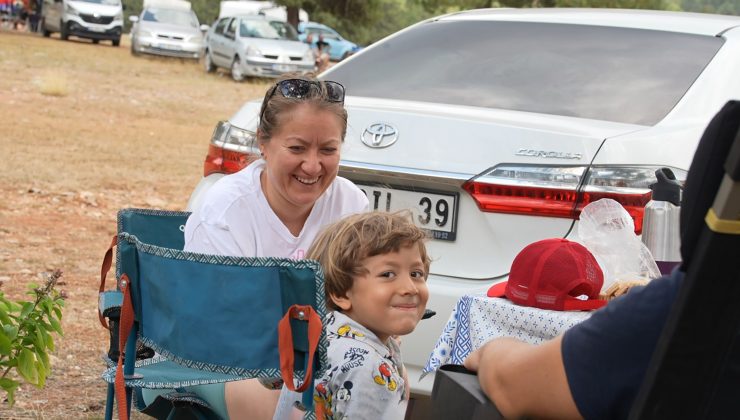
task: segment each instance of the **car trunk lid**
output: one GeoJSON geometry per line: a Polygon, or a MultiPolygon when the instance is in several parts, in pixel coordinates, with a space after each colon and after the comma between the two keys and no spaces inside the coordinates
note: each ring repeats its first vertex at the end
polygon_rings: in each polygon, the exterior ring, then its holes
{"type": "MultiPolygon", "coordinates": [[[[518,251],[528,244],[543,238],[566,236],[573,225],[573,217],[557,217],[535,216],[522,213],[481,211],[481,202],[463,188],[466,182],[497,167],[542,168],[570,173],[583,174],[606,138],[640,130],[642,126],[538,114],[416,102],[362,98],[348,98],[346,102],[349,114],[348,128],[342,155],[340,174],[359,184],[369,195],[371,209],[388,210],[410,207],[418,223],[434,232],[435,239],[429,242],[433,273],[475,279],[488,279],[507,274],[512,260],[518,251]]],[[[529,187],[538,188],[537,181],[527,180],[529,187]]]]}

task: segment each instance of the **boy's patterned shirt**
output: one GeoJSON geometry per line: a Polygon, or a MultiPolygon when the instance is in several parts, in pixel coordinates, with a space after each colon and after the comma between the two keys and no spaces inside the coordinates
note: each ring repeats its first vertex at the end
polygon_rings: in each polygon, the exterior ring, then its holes
{"type": "Polygon", "coordinates": [[[399,349],[394,339],[389,339],[387,345],[381,342],[374,333],[340,312],[330,312],[326,318],[325,327],[329,344],[328,351],[329,365],[324,375],[316,381],[314,394],[317,418],[330,420],[351,419],[404,419],[408,400],[404,398],[406,385],[403,379],[403,367],[399,349]]]}

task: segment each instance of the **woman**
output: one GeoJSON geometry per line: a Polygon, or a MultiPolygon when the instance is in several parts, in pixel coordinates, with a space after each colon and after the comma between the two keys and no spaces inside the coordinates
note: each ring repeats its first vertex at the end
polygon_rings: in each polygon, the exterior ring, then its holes
{"type": "MultiPolygon", "coordinates": [[[[202,206],[191,215],[185,227],[185,251],[247,257],[273,257],[302,258],[321,228],[349,214],[367,211],[368,202],[364,193],[348,180],[337,176],[340,157],[340,149],[346,133],[347,113],[343,106],[344,88],[337,82],[319,81],[311,76],[280,80],[268,90],[262,104],[256,138],[262,157],[237,173],[222,178],[209,191],[202,206]]],[[[233,418],[272,418],[280,392],[264,388],[257,379],[226,383],[224,397],[218,394],[224,385],[197,387],[193,390],[205,397],[221,416],[233,418]]]]}

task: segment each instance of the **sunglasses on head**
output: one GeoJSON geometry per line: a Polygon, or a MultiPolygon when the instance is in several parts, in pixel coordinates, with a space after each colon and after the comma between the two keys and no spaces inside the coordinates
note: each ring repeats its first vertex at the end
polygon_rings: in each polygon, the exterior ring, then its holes
{"type": "Polygon", "coordinates": [[[301,79],[287,79],[279,82],[275,85],[272,92],[268,98],[268,101],[278,90],[285,98],[303,99],[311,95],[311,89],[317,89],[317,92],[321,92],[322,84],[325,89],[325,97],[328,102],[343,102],[345,94],[344,86],[337,82],[331,81],[312,81],[301,79]]]}
{"type": "Polygon", "coordinates": [[[288,79],[277,82],[264,102],[260,118],[264,112],[264,109],[269,101],[275,94],[278,90],[283,97],[294,99],[304,99],[317,94],[324,97],[325,101],[342,103],[344,102],[345,92],[344,86],[337,82],[333,81],[312,81],[301,79],[288,79]],[[310,91],[315,88],[316,94],[310,91]],[[322,85],[325,91],[322,94],[322,85]]]}

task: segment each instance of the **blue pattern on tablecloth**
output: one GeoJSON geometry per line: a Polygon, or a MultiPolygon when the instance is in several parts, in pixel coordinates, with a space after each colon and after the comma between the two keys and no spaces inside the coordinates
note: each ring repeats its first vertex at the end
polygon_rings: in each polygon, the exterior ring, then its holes
{"type": "MultiPolygon", "coordinates": [[[[472,352],[472,346],[468,329],[464,328],[458,328],[458,333],[449,354],[450,356],[451,363],[461,364],[470,352],[472,352]]],[[[466,325],[470,322],[469,311],[471,299],[465,295],[459,302],[457,306],[459,307],[457,325],[466,325]]]]}
{"type": "Polygon", "coordinates": [[[483,294],[478,295],[465,295],[459,300],[439,338],[422,373],[421,378],[445,364],[461,364],[470,353],[492,339],[499,337],[514,337],[532,344],[537,344],[555,337],[574,325],[589,317],[591,313],[583,311],[553,311],[517,305],[506,299],[500,298],[490,298],[483,294]]]}

